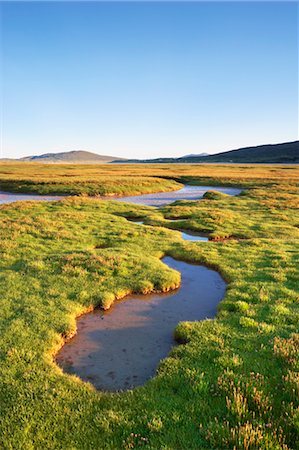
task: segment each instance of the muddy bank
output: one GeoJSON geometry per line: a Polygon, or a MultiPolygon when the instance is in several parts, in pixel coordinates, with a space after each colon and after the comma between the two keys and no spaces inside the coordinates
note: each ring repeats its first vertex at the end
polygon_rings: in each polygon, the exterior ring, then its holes
{"type": "Polygon", "coordinates": [[[167,294],[133,295],[115,303],[109,311],[96,310],[81,317],[77,320],[78,331],[75,337],[65,344],[57,355],[56,360],[60,367],[69,374],[75,374],[84,380],[92,383],[97,389],[109,391],[125,390],[142,385],[154,375],[160,360],[166,357],[174,343],[173,332],[179,321],[192,321],[215,317],[217,305],[224,296],[226,284],[218,273],[203,266],[195,265],[175,260],[170,257],[164,257],[163,262],[172,268],[181,272],[181,288],[167,294]]]}

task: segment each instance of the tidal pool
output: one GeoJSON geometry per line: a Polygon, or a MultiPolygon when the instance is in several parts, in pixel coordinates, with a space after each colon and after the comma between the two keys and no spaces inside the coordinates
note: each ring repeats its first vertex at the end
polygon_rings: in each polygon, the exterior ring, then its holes
{"type": "Polygon", "coordinates": [[[83,380],[91,382],[97,389],[107,391],[127,390],[142,385],[154,375],[160,360],[166,357],[172,347],[176,344],[173,336],[174,330],[178,322],[200,320],[214,317],[218,304],[225,294],[226,284],[218,273],[203,266],[191,264],[176,260],[170,257],[165,257],[162,262],[181,273],[181,285],[179,289],[165,294],[131,295],[117,302],[107,312],[97,309],[78,318],[77,323],[77,334],[61,348],[56,358],[56,362],[66,373],[75,374],[83,380]]]}

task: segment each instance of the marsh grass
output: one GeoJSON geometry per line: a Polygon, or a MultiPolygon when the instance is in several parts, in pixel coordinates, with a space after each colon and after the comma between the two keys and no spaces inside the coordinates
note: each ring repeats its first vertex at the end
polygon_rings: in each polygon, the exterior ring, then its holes
{"type": "MultiPolygon", "coordinates": [[[[266,183],[265,177],[240,196],[228,197],[215,193],[198,202],[180,202],[158,210],[150,207],[75,197],[52,203],[21,202],[0,207],[0,267],[1,325],[0,406],[1,446],[5,449],[94,449],[98,448],[201,449],[297,449],[299,432],[298,367],[298,192],[295,184],[285,180],[266,183]],[[65,375],[55,363],[54,356],[66,338],[76,333],[75,317],[98,306],[109,307],[113,301],[131,292],[163,291],[174,288],[180,283],[180,275],[159,261],[164,254],[187,261],[204,264],[219,271],[228,283],[226,295],[220,305],[217,319],[180,323],[174,331],[177,341],[181,342],[160,365],[156,376],[143,387],[122,393],[110,394],[96,391],[93,386],[74,376],[65,375]],[[189,229],[208,232],[215,237],[233,235],[247,239],[197,243],[182,241],[179,232],[165,228],[170,225],[166,218],[183,218],[189,229]],[[126,217],[143,218],[149,226],[144,227],[128,221],[126,217]]],[[[172,222],[171,227],[181,226],[183,222],[172,222]]]]}
{"type": "Polygon", "coordinates": [[[179,189],[182,184],[239,186],[250,187],[257,183],[267,186],[276,182],[290,182],[298,180],[299,170],[298,165],[284,165],[212,164],[115,164],[89,165],[22,163],[0,163],[0,189],[7,191],[45,194],[98,195],[134,195],[155,192],[164,192],[179,189]]]}

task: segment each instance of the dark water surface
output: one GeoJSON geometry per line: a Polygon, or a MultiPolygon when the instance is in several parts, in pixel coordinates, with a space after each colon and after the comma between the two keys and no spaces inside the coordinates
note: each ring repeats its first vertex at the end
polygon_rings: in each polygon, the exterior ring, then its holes
{"type": "Polygon", "coordinates": [[[96,310],[77,319],[77,335],[63,346],[56,358],[57,363],[66,373],[78,375],[81,379],[91,382],[97,389],[111,391],[126,390],[143,384],[154,375],[160,360],[166,357],[174,343],[173,332],[179,321],[191,321],[214,317],[216,312],[217,305],[224,296],[226,285],[224,281],[218,273],[203,266],[195,265],[175,260],[170,257],[165,257],[162,262],[181,273],[181,288],[166,294],[132,295],[114,304],[109,311],[96,310]]]}

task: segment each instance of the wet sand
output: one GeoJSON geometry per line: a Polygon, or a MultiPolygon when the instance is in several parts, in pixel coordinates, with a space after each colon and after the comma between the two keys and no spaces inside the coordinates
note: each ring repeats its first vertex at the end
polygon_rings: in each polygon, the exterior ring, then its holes
{"type": "Polygon", "coordinates": [[[181,273],[181,287],[173,292],[165,294],[133,295],[115,303],[109,311],[96,310],[80,317],[77,321],[78,330],[76,335],[62,347],[56,358],[57,363],[66,373],[78,375],[82,379],[90,382],[98,389],[108,391],[126,390],[141,385],[154,376],[160,360],[166,357],[174,344],[173,332],[179,321],[191,321],[214,317],[218,304],[224,296],[226,285],[224,281],[218,273],[203,266],[195,265],[175,260],[170,257],[164,257],[163,262],[181,273]]]}

